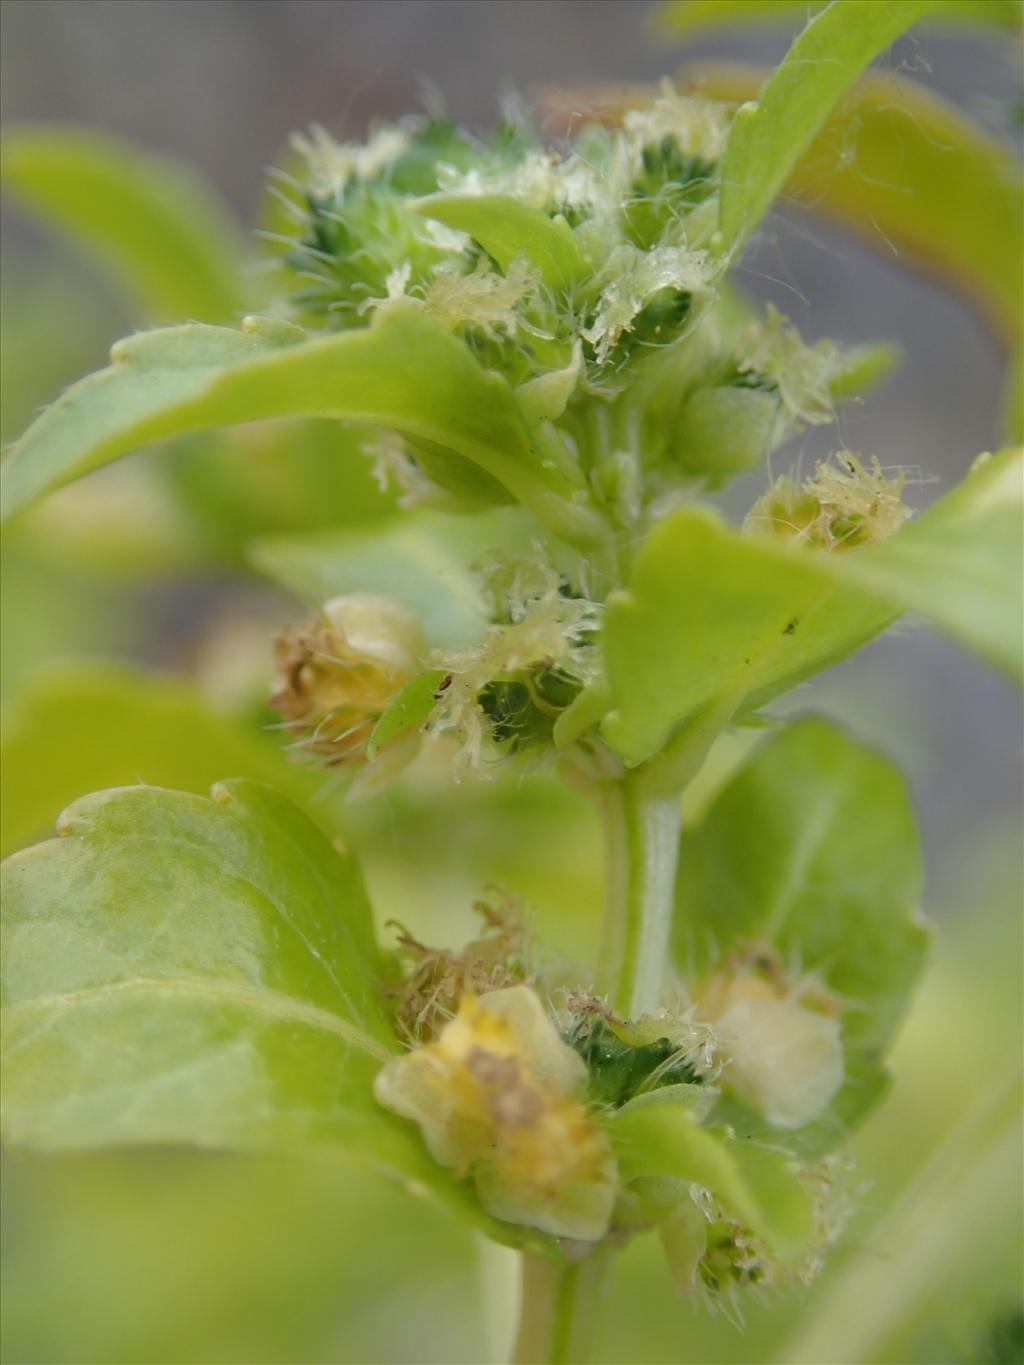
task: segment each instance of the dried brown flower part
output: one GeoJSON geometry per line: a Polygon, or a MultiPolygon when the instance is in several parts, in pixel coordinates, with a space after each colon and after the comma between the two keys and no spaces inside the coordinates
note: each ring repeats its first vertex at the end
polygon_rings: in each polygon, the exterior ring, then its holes
{"type": "Polygon", "coordinates": [[[519,900],[497,893],[492,901],[481,899],[472,906],[485,922],[482,934],[459,952],[425,946],[400,926],[399,955],[409,970],[404,981],[386,988],[395,1001],[395,1027],[403,1040],[416,1044],[432,1041],[455,1014],[460,1000],[467,994],[480,995],[520,983],[530,977],[530,929],[519,900]]]}
{"type": "Polygon", "coordinates": [[[425,646],[416,615],[401,601],[379,594],[358,592],[329,600],[315,619],[284,631],[274,642],[277,684],[268,704],[283,715],[286,728],[298,736],[300,747],[329,764],[361,764],[365,759],[366,744],[377,721],[400,690],[416,672],[425,646]]]}

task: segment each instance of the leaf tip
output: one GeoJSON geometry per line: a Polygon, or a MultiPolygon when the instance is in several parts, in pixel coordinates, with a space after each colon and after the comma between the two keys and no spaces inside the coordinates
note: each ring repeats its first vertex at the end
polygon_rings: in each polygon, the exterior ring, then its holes
{"type": "Polygon", "coordinates": [[[755,100],[748,100],[739,106],[736,111],[734,117],[733,125],[747,123],[756,115],[759,109],[759,103],[755,100]]]}

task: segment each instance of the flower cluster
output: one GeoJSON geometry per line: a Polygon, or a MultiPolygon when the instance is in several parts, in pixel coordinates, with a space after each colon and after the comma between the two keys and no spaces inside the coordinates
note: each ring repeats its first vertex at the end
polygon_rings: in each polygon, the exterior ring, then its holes
{"type": "Polygon", "coordinates": [[[443,118],[418,119],[378,130],[365,145],[337,144],[320,128],[294,142],[306,165],[305,183],[292,182],[292,204],[301,224],[290,258],[304,285],[292,298],[301,316],[335,327],[358,326],[369,308],[399,296],[412,297],[516,383],[568,364],[578,342],[588,361],[583,381],[600,387],[639,343],[669,341],[685,322],[691,297],[704,291],[713,274],[705,248],[710,218],[693,215],[714,191],[730,110],[725,104],[680,97],[668,85],[647,109],[629,111],[618,131],[589,126],[571,147],[543,148],[522,119],[504,124],[489,142],[474,140],[443,118]],[[529,250],[529,216],[523,216],[525,250],[506,250],[463,209],[465,201],[513,201],[545,227],[539,252],[529,250]]]}
{"type": "MultiPolygon", "coordinates": [[[[378,129],[364,145],[338,144],[320,129],[294,143],[305,166],[285,194],[298,227],[285,257],[291,314],[307,327],[385,334],[399,320],[460,368],[453,410],[476,383],[474,439],[496,463],[460,456],[443,424],[400,422],[373,445],[377,479],[397,485],[401,502],[467,511],[515,497],[557,540],[524,560],[495,557],[483,577],[487,620],[467,643],[430,652],[404,607],[364,593],[327,603],[319,619],[278,641],[279,688],[273,700],[306,747],[330,762],[363,768],[356,790],[383,764],[393,772],[427,735],[456,740],[456,767],[479,771],[514,758],[535,766],[565,751],[597,782],[619,763],[592,726],[606,690],[600,636],[607,592],[624,581],[638,540],[674,504],[749,471],[802,429],[834,420],[837,402],[878,369],[877,356],[852,355],[826,339],[809,344],[777,309],[757,307],[726,282],[718,220],[720,170],[733,109],[679,94],[667,84],[653,101],[620,111],[616,126],[586,125],[560,147],[544,147],[522,118],[479,141],[436,116],[378,129]],[[491,398],[505,416],[501,433],[491,421],[491,398]],[[523,483],[502,480],[507,455],[523,483]]],[[[482,1206],[499,1220],[583,1246],[657,1227],[679,1286],[728,1304],[739,1290],[810,1277],[838,1222],[830,1172],[797,1159],[797,1134],[826,1118],[847,1077],[840,1000],[813,978],[793,980],[769,945],[752,944],[678,987],[675,1006],[631,1021],[582,991],[557,1015],[549,1008],[518,909],[485,906],[486,931],[460,953],[431,949],[403,931],[396,960],[405,978],[387,983],[404,1052],[384,1065],[374,1086],[380,1104],[417,1124],[434,1160],[474,1185],[482,1206]]],[[[829,551],[872,545],[904,521],[903,480],[844,453],[802,482],[779,478],[750,511],[745,532],[829,551]]]]}
{"type": "MultiPolygon", "coordinates": [[[[849,378],[851,359],[828,340],[809,345],[770,306],[763,316],[734,289],[722,290],[725,262],[713,251],[721,162],[733,108],[727,104],[679,94],[667,82],[652,100],[622,112],[617,127],[588,123],[561,145],[544,146],[522,116],[508,121],[488,141],[473,138],[442,117],[420,118],[377,129],[365,144],[336,143],[322,128],[295,139],[298,164],[279,186],[296,226],[283,257],[289,276],[287,304],[299,322],[332,330],[366,326],[374,309],[414,305],[462,342],[481,365],[512,385],[535,444],[555,466],[574,466],[582,494],[604,505],[613,523],[631,529],[666,497],[695,482],[714,487],[749,469],[806,424],[830,421],[849,378]]],[[[479,480],[470,488],[428,442],[407,432],[384,448],[378,467],[395,477],[407,500],[459,507],[500,495],[496,484],[479,480]]]]}
{"type": "MultiPolygon", "coordinates": [[[[522,971],[520,921],[489,913],[489,934],[461,954],[434,952],[404,936],[413,965],[395,1008],[399,1023],[416,1006],[410,1050],[384,1065],[374,1091],[381,1105],[418,1124],[428,1149],[440,1164],[473,1181],[483,1207],[498,1219],[583,1245],[657,1228],[678,1288],[739,1316],[741,1291],[812,1279],[847,1214],[834,1160],[787,1168],[806,1209],[806,1232],[798,1248],[778,1248],[752,1229],[715,1186],[731,1133],[712,1127],[727,1144],[710,1164],[699,1159],[691,1178],[664,1175],[656,1139],[646,1174],[643,1149],[631,1142],[624,1169],[615,1158],[616,1117],[654,1103],[658,1114],[682,1113],[689,1128],[708,1122],[723,1092],[759,1110],[769,1124],[785,1129],[801,1125],[820,1115],[843,1077],[833,997],[810,980],[784,998],[777,964],[746,955],[704,982],[696,1003],[680,1015],[665,1011],[629,1022],[595,997],[571,993],[560,1017],[548,1012],[535,990],[522,982],[494,989],[492,984],[522,971]],[[472,980],[484,990],[455,993],[472,980]],[[695,1176],[706,1170],[711,1188],[695,1176]]],[[[757,1145],[762,1158],[780,1160],[781,1152],[757,1145]]]]}
{"type": "Polygon", "coordinates": [[[358,592],[329,600],[314,619],[284,631],[275,641],[276,682],[268,704],[281,713],[300,753],[359,772],[349,791],[355,797],[376,793],[416,754],[422,735],[453,735],[459,742],[455,766],[481,772],[488,764],[524,754],[533,764],[553,755],[554,725],[583,689],[600,677],[600,652],[596,644],[601,611],[599,605],[573,592],[566,580],[541,557],[531,560],[497,560],[484,575],[484,596],[491,601],[491,622],[477,645],[435,650],[427,660],[422,628],[415,614],[400,600],[377,593],[358,592]],[[425,680],[429,671],[437,686],[425,695],[426,707],[396,728],[378,754],[368,749],[378,724],[414,678],[425,680]]]}
{"type": "Polygon", "coordinates": [[[752,1293],[759,1296],[787,1285],[812,1283],[823,1267],[824,1256],[838,1238],[852,1211],[848,1164],[835,1157],[825,1158],[804,1169],[801,1178],[812,1202],[814,1221],[805,1247],[799,1256],[781,1259],[769,1246],[730,1214],[709,1191],[694,1185],[657,1226],[672,1278],[682,1296],[692,1295],[710,1311],[722,1313],[741,1327],[744,1315],[744,1300],[752,1293]]]}
{"type": "Polygon", "coordinates": [[[751,509],[744,525],[747,530],[829,551],[853,549],[871,545],[893,534],[912,514],[902,500],[906,474],[900,470],[893,478],[887,478],[876,456],[867,468],[856,454],[842,453],[833,464],[818,462],[814,476],[800,484],[788,476],[777,479],[751,509]]]}
{"type": "Polygon", "coordinates": [[[595,642],[600,618],[600,605],[575,594],[557,572],[541,561],[498,563],[487,584],[494,603],[492,625],[479,646],[439,652],[434,661],[447,675],[429,726],[434,733],[454,733],[460,738],[459,765],[479,771],[489,757],[503,758],[531,750],[534,758],[550,752],[555,722],[584,686],[596,680],[600,670],[600,654],[595,642]]]}
{"type": "Polygon", "coordinates": [[[617,1190],[616,1165],[609,1143],[576,1096],[586,1078],[586,1068],[576,1052],[562,1041],[537,996],[526,986],[514,986],[479,997],[464,995],[456,1016],[443,1027],[437,1039],[388,1062],[378,1075],[374,1090],[381,1105],[418,1122],[427,1148],[441,1165],[473,1177],[482,1205],[495,1217],[578,1242],[596,1242],[608,1230],[617,1190]]]}
{"type": "MultiPolygon", "coordinates": [[[[366,746],[375,725],[402,687],[416,674],[425,648],[420,624],[414,613],[399,600],[374,593],[361,592],[330,599],[315,618],[276,637],[274,650],[278,678],[268,704],[281,713],[300,750],[330,765],[362,766],[366,760],[366,746]]],[[[382,754],[377,777],[394,768],[396,758],[410,758],[410,746],[404,743],[382,754]]]]}

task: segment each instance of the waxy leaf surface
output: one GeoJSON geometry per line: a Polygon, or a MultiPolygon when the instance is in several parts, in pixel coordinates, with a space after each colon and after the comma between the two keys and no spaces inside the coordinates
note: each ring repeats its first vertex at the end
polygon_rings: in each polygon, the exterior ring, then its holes
{"type": "Polygon", "coordinates": [[[438,689],[446,676],[443,670],[431,669],[421,673],[411,680],[397,695],[375,725],[367,743],[367,756],[371,761],[389,741],[409,730],[422,724],[435,705],[438,689]]]}
{"type": "MultiPolygon", "coordinates": [[[[822,3],[811,3],[807,0],[669,0],[654,13],[655,24],[663,34],[684,39],[697,35],[710,28],[746,27],[753,23],[805,23],[809,15],[824,7],[822,3]]],[[[927,18],[931,20],[982,25],[998,29],[1019,29],[1022,24],[1022,10],[1018,0],[936,0],[927,18]]]]}
{"type": "Polygon", "coordinates": [[[59,837],[12,856],[4,865],[4,1132],[11,1145],[42,1149],[81,1149],[121,1144],[179,1143],[208,1148],[331,1154],[376,1170],[422,1196],[437,1198],[506,1241],[520,1240],[520,1230],[484,1217],[470,1192],[432,1161],[410,1127],[382,1110],[372,1098],[372,1077],[398,1046],[382,993],[382,969],[360,872],[295,805],[266,786],[236,779],[215,787],[211,798],[141,786],[96,793],[73,803],[58,822],[59,837]]]}
{"type": "Polygon", "coordinates": [[[255,1149],[338,1142],[386,1142],[386,1124],[377,1114],[369,1089],[373,1073],[395,1046],[379,988],[379,964],[361,875],[287,799],[253,783],[235,782],[214,788],[213,799],[146,787],[116,789],[83,798],[64,812],[57,838],[14,856],[5,866],[5,1123],[12,1143],[51,1148],[162,1140],[255,1149]]]}
{"type": "Polygon", "coordinates": [[[719,220],[720,250],[732,254],[753,231],[783,187],[792,170],[837,103],[871,61],[931,8],[932,0],[835,0],[806,24],[755,103],[742,106],[735,115],[722,167],[719,220]]]}
{"type": "Polygon", "coordinates": [[[585,263],[571,231],[564,220],[554,220],[539,209],[506,195],[434,195],[421,200],[416,204],[417,211],[472,236],[505,271],[516,258],[523,257],[538,270],[544,282],[555,288],[566,288],[585,269],[585,263]]]}
{"type": "Polygon", "coordinates": [[[114,345],[112,366],[72,386],[46,410],[11,449],[4,464],[3,515],[7,518],[49,491],[123,455],[169,437],[276,416],[326,416],[398,430],[455,459],[468,459],[543,517],[554,514],[563,531],[584,530],[592,520],[585,509],[571,507],[562,495],[569,491],[535,452],[509,384],[477,364],[466,347],[412,304],[398,301],[378,310],[367,329],[313,339],[300,327],[274,319],[249,319],[241,331],[195,324],[142,334],[114,345]]]}
{"type": "MultiPolygon", "coordinates": [[[[1024,302],[1021,280],[1022,197],[1020,162],[1011,144],[998,140],[959,109],[917,83],[890,74],[867,73],[845,97],[795,165],[782,191],[813,211],[854,230],[889,259],[896,247],[902,259],[934,275],[969,298],[1005,342],[1019,340],[1024,302]]],[[[704,96],[738,102],[757,98],[771,72],[759,67],[701,62],[693,71],[694,87],[704,96]]]]}
{"type": "Polygon", "coordinates": [[[611,708],[601,725],[606,740],[632,765],[654,754],[678,730],[714,713],[723,724],[736,712],[745,715],[869,641],[903,610],[913,610],[1014,677],[1022,677],[1022,565],[1024,561],[1024,472],[1020,450],[981,457],[965,480],[886,540],[865,548],[824,552],[735,533],[706,511],[682,507],[656,526],[639,553],[628,588],[610,596],[603,639],[611,708]]]}
{"type": "Polygon", "coordinates": [[[725,1131],[703,1128],[691,1118],[683,1104],[653,1097],[612,1112],[606,1121],[625,1180],[639,1175],[681,1178],[712,1191],[739,1221],[763,1238],[782,1257],[798,1254],[812,1231],[812,1212],[810,1198],[793,1171],[792,1163],[783,1152],[734,1140],[725,1131]]]}
{"type": "MultiPolygon", "coordinates": [[[[61,811],[76,798],[101,789],[137,783],[202,794],[225,772],[269,782],[325,819],[332,813],[322,771],[288,760],[278,735],[261,734],[231,715],[213,707],[189,684],[117,664],[81,662],[48,669],[25,684],[5,715],[0,750],[0,848],[5,854],[48,835],[61,811]]],[[[276,715],[268,709],[265,720],[269,727],[276,715]]]]}
{"type": "Polygon", "coordinates": [[[889,596],[990,661],[1020,683],[1024,681],[1024,452],[1018,448],[980,457],[966,478],[919,516],[906,524],[896,535],[862,555],[832,556],[829,561],[848,581],[889,596]]]}
{"type": "Polygon", "coordinates": [[[602,639],[613,707],[601,725],[606,740],[632,765],[651,757],[679,727],[694,723],[707,708],[721,709],[724,721],[744,704],[749,708],[767,700],[845,656],[883,629],[899,610],[877,595],[837,584],[829,562],[837,557],[734,533],[709,512],[688,506],[669,515],[652,532],[637,558],[629,587],[610,596],[602,639]]]}

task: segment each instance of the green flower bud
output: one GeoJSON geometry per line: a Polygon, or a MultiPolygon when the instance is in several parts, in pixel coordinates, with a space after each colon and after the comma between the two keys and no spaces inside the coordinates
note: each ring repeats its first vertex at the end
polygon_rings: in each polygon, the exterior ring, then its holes
{"type": "Polygon", "coordinates": [[[718,487],[732,477],[753,470],[776,444],[781,405],[776,394],[753,387],[723,386],[697,389],[683,405],[673,440],[673,457],[688,476],[705,478],[711,487],[718,487]]]}

